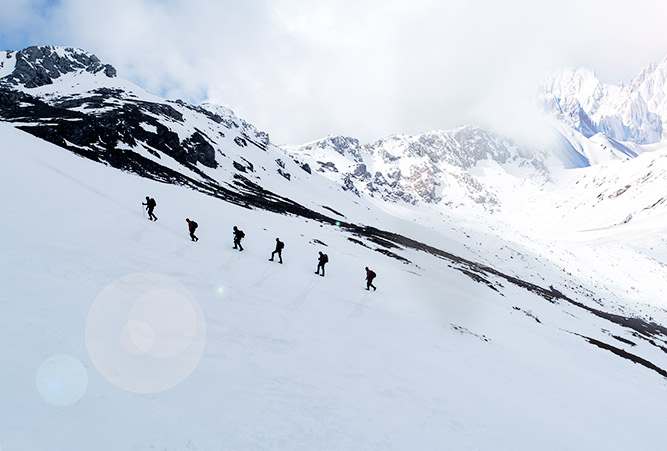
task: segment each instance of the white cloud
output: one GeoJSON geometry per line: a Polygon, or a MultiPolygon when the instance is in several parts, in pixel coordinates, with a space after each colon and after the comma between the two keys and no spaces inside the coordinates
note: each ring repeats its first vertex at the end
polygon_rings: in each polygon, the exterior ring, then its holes
{"type": "MultiPolygon", "coordinates": [[[[547,69],[562,65],[586,66],[595,70],[604,82],[626,81],[646,63],[667,55],[667,38],[661,21],[667,16],[667,3],[637,0],[630,5],[619,1],[552,0],[544,1],[513,0],[502,2],[487,0],[337,0],[250,0],[242,2],[211,0],[117,0],[109,2],[62,0],[40,24],[39,33],[32,36],[36,43],[71,45],[87,49],[118,68],[121,77],[129,78],[153,92],[194,101],[209,99],[231,107],[240,115],[269,132],[276,142],[299,143],[331,133],[355,136],[366,142],[390,134],[451,127],[464,123],[490,124],[500,128],[515,127],[538,79],[547,69]]],[[[44,2],[20,2],[9,0],[15,33],[31,26],[27,7],[44,2]]]]}

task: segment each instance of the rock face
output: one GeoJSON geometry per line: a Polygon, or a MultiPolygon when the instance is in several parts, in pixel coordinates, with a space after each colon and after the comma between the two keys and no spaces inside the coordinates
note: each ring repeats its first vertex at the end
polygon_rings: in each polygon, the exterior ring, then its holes
{"type": "Polygon", "coordinates": [[[238,130],[244,138],[244,140],[249,140],[261,148],[266,149],[270,144],[270,140],[269,135],[265,132],[257,130],[255,126],[236,116],[232,110],[224,106],[207,103],[204,103],[199,110],[216,122],[224,125],[228,128],[238,130]]]}
{"type": "Polygon", "coordinates": [[[544,155],[537,153],[533,155],[526,153],[509,140],[476,127],[465,126],[446,131],[437,131],[416,135],[396,135],[365,145],[360,145],[358,140],[349,137],[331,136],[302,146],[289,149],[297,160],[306,161],[324,175],[340,184],[342,188],[359,196],[364,194],[387,201],[414,204],[419,202],[434,203],[446,202],[451,205],[471,202],[492,210],[498,201],[492,190],[486,186],[473,174],[480,164],[495,164],[499,167],[506,166],[527,168],[529,172],[542,176],[548,176],[544,155]]]}
{"type": "Polygon", "coordinates": [[[5,82],[17,85],[21,85],[27,88],[33,88],[52,84],[54,79],[61,77],[62,75],[78,71],[83,71],[93,74],[102,73],[111,79],[117,75],[116,70],[111,65],[103,64],[96,56],[75,48],[61,48],[49,46],[38,47],[32,46],[15,53],[15,67],[12,73],[4,79],[5,82]]]}
{"type": "Polygon", "coordinates": [[[87,158],[150,178],[188,186],[221,196],[244,200],[238,202],[247,205],[249,192],[260,191],[251,201],[264,205],[269,191],[311,176],[309,166],[304,162],[295,162],[281,149],[271,144],[269,135],[238,117],[228,108],[211,104],[192,105],[182,101],[169,101],[150,94],[133,84],[116,77],[116,70],[93,55],[78,49],[58,47],[30,47],[21,51],[0,53],[0,120],[16,123],[18,128],[87,158]],[[244,194],[237,193],[239,184],[244,186],[244,194]]]}
{"type": "Polygon", "coordinates": [[[655,143],[667,139],[667,58],[659,64],[651,64],[646,67],[626,86],[621,85],[617,86],[603,84],[597,78],[594,72],[586,69],[562,69],[553,72],[544,77],[537,90],[536,99],[538,106],[552,116],[582,133],[586,137],[591,137],[598,133],[602,133],[613,140],[645,144],[655,143]]]}

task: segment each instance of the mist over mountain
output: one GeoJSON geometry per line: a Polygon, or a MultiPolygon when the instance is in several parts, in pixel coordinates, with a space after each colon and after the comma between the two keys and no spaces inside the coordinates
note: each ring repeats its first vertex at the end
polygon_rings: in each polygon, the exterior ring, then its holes
{"type": "Polygon", "coordinates": [[[544,111],[580,132],[587,138],[600,133],[615,141],[627,141],[637,144],[651,144],[667,139],[667,57],[659,64],[651,64],[642,69],[627,85],[606,85],[599,81],[593,71],[588,69],[561,69],[546,75],[537,90],[536,100],[544,111]]]}
{"type": "Polygon", "coordinates": [[[44,46],[0,53],[0,208],[9,219],[0,222],[0,274],[5,274],[0,357],[9,367],[0,386],[0,449],[360,449],[603,449],[657,448],[663,444],[662,417],[667,377],[667,193],[667,147],[665,140],[667,61],[646,67],[628,86],[604,86],[590,70],[559,70],[546,76],[535,99],[550,117],[550,144],[523,142],[474,126],[387,137],[370,143],[335,135],[286,149],[225,106],[163,99],[122,78],[113,67],[80,48],[44,46]],[[157,221],[147,221],[142,203],[146,194],[157,198],[157,221]],[[231,246],[234,225],[246,231],[243,253],[231,246]],[[284,264],[269,260],[277,239],[285,241],[284,264]],[[314,273],[319,251],[329,255],[326,277],[314,273]],[[190,241],[185,217],[198,221],[198,242],[190,241]],[[377,290],[366,290],[366,267],[377,272],[377,290]]]}

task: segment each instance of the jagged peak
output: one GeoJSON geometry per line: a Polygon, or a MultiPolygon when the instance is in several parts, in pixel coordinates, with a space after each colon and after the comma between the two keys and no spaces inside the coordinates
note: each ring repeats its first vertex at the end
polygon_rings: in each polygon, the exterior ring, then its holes
{"type": "Polygon", "coordinates": [[[316,148],[323,149],[331,149],[342,155],[350,154],[355,157],[359,157],[362,147],[358,139],[352,137],[332,134],[300,146],[298,147],[305,149],[312,149],[316,148]]]}
{"type": "Polygon", "coordinates": [[[210,112],[218,115],[222,117],[228,117],[234,119],[238,119],[234,111],[230,108],[219,104],[208,102],[203,102],[199,106],[210,112]]]}
{"type": "Polygon", "coordinates": [[[446,130],[436,129],[425,132],[414,134],[393,134],[378,140],[368,146],[377,146],[389,141],[398,142],[403,141],[407,143],[415,141],[431,140],[449,141],[453,139],[457,141],[458,137],[467,135],[469,136],[473,135],[486,137],[501,138],[499,135],[475,125],[464,124],[446,130]]]}
{"type": "Polygon", "coordinates": [[[358,139],[352,137],[340,135],[331,134],[324,137],[310,142],[303,145],[304,146],[317,146],[321,147],[328,146],[343,148],[354,147],[359,147],[360,145],[358,139]]]}
{"type": "Polygon", "coordinates": [[[551,88],[567,86],[573,84],[579,84],[584,81],[588,82],[590,81],[599,83],[599,82],[596,72],[590,69],[583,67],[576,68],[570,67],[562,66],[554,69],[546,73],[542,78],[539,84],[542,87],[549,87],[551,88]]]}
{"type": "Polygon", "coordinates": [[[262,145],[267,147],[270,143],[270,138],[268,133],[257,129],[254,125],[249,123],[244,119],[237,116],[233,110],[225,106],[219,104],[208,102],[200,103],[198,107],[216,117],[216,121],[224,123],[228,128],[240,129],[246,138],[250,138],[258,141],[262,145]]]}
{"type": "Polygon", "coordinates": [[[2,78],[3,81],[28,88],[33,88],[51,84],[62,75],[78,71],[82,71],[92,74],[97,74],[101,73],[110,78],[116,77],[117,73],[116,69],[111,65],[102,63],[97,56],[78,48],[53,46],[31,46],[17,52],[4,52],[7,58],[12,58],[16,61],[13,70],[2,78]]]}
{"type": "Polygon", "coordinates": [[[645,144],[659,141],[667,136],[667,70],[667,57],[660,64],[652,63],[645,65],[627,85],[621,84],[614,85],[601,83],[590,69],[559,68],[546,74],[536,90],[535,101],[544,111],[589,137],[598,132],[604,132],[608,137],[618,141],[631,141],[638,144],[645,144]]]}

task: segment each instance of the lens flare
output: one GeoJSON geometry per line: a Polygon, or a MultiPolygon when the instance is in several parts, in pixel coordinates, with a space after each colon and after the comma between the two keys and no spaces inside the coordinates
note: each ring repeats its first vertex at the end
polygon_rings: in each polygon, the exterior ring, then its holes
{"type": "Polygon", "coordinates": [[[199,364],[205,345],[205,320],[201,309],[193,294],[177,281],[164,275],[152,273],[137,273],[120,278],[103,289],[92,304],[86,322],[86,343],[92,362],[101,374],[115,385],[125,390],[138,393],[153,393],[169,389],[186,379],[199,364]]]}
{"type": "Polygon", "coordinates": [[[53,405],[58,406],[67,406],[73,404],[83,397],[87,389],[88,383],[88,376],[86,370],[81,362],[73,356],[64,354],[59,354],[48,358],[42,364],[37,371],[36,382],[37,389],[44,400],[53,405]]]}

